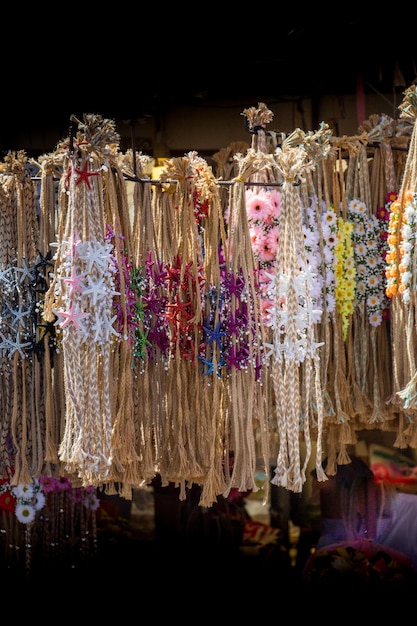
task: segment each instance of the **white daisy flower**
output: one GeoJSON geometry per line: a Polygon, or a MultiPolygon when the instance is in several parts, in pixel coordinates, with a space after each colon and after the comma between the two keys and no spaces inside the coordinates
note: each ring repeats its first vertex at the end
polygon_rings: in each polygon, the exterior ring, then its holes
{"type": "Polygon", "coordinates": [[[44,493],[41,491],[36,491],[33,498],[33,505],[36,511],[40,510],[44,507],[46,500],[44,493]]]}
{"type": "Polygon", "coordinates": [[[362,280],[358,280],[356,284],[356,294],[359,299],[362,300],[366,293],[366,283],[362,280]]]}
{"type": "Polygon", "coordinates": [[[34,492],[34,488],[32,484],[27,484],[21,483],[11,489],[14,496],[18,499],[31,500],[33,496],[34,492]]]}
{"type": "Polygon", "coordinates": [[[381,324],[382,320],[382,316],[381,311],[376,311],[369,316],[369,322],[371,326],[377,327],[381,324]]]}
{"type": "Polygon", "coordinates": [[[19,522],[27,524],[32,522],[35,518],[36,511],[34,507],[30,505],[26,504],[16,504],[15,514],[19,522]]]}

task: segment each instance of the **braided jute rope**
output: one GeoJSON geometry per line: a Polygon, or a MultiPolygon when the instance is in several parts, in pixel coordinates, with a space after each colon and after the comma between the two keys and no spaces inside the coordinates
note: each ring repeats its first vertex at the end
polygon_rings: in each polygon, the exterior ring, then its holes
{"type": "Polygon", "coordinates": [[[62,325],[60,330],[64,365],[64,378],[66,398],[66,414],[65,431],[59,449],[59,457],[68,473],[78,475],[83,485],[99,484],[108,478],[113,456],[111,441],[113,420],[112,407],[113,388],[111,359],[113,334],[109,326],[111,313],[113,288],[108,271],[112,264],[110,257],[106,260],[109,248],[104,245],[105,230],[103,200],[102,179],[100,175],[100,159],[81,149],[69,156],[63,175],[68,186],[68,210],[61,215],[66,218],[62,241],[58,241],[61,264],[59,268],[59,289],[54,310],[62,324],[62,314],[73,309],[81,314],[80,323],[62,325]],[[91,297],[75,289],[69,290],[69,281],[74,275],[83,278],[88,275],[89,281],[101,281],[106,288],[104,299],[94,299],[94,291],[91,297]],[[85,177],[80,181],[81,171],[85,177]]]}
{"type": "Polygon", "coordinates": [[[319,359],[314,356],[316,349],[313,342],[314,332],[309,332],[305,334],[306,350],[302,355],[297,352],[300,326],[296,321],[300,313],[299,306],[302,301],[307,309],[312,304],[306,281],[302,286],[302,274],[300,268],[306,268],[304,243],[302,239],[302,223],[300,193],[294,183],[303,176],[303,171],[311,167],[306,158],[306,151],[301,147],[292,148],[284,146],[276,151],[276,159],[284,181],[281,198],[280,229],[280,240],[284,242],[278,249],[275,280],[276,298],[275,303],[277,320],[274,328],[272,373],[276,399],[276,416],[280,441],[275,472],[272,482],[295,492],[300,492],[306,479],[305,472],[311,450],[309,427],[310,421],[311,405],[304,405],[301,400],[301,388],[305,386],[307,398],[311,398],[311,384],[314,383],[318,413],[317,417],[318,433],[316,460],[316,467],[319,480],[326,480],[321,464],[322,449],[321,444],[323,421],[323,404],[321,395],[319,359]],[[303,464],[301,459],[300,440],[300,430],[306,439],[306,457],[303,464]],[[305,369],[306,379],[302,381],[300,364],[306,359],[311,361],[305,369]],[[282,297],[285,299],[285,317],[281,318],[282,297]],[[315,375],[312,379],[312,368],[319,368],[315,375]]]}

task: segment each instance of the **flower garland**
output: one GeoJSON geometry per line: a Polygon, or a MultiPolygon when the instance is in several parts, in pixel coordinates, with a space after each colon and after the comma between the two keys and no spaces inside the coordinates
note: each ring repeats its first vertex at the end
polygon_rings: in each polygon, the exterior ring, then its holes
{"type": "Polygon", "coordinates": [[[274,273],[279,242],[279,223],[281,196],[279,190],[266,188],[256,189],[248,188],[245,192],[245,199],[250,237],[255,260],[258,264],[259,268],[257,279],[261,301],[261,315],[267,324],[270,320],[270,312],[275,305],[271,289],[271,277],[274,273]]]}
{"type": "Polygon", "coordinates": [[[335,249],[337,241],[337,216],[333,207],[329,206],[322,214],[321,224],[323,241],[323,261],[319,267],[320,275],[324,276],[323,293],[324,304],[323,308],[327,317],[333,315],[336,309],[336,300],[335,291],[336,287],[335,266],[335,249]]]}
{"type": "Polygon", "coordinates": [[[353,224],[352,237],[356,274],[355,305],[365,305],[369,323],[376,328],[381,324],[383,317],[383,311],[388,308],[388,302],[385,294],[384,267],[385,261],[382,246],[384,242],[380,237],[380,221],[373,215],[368,217],[366,203],[357,199],[353,199],[348,203],[347,214],[348,220],[353,224]]]}
{"type": "Polygon", "coordinates": [[[334,252],[336,261],[335,266],[336,288],[335,292],[336,300],[336,306],[337,312],[342,316],[342,334],[343,340],[346,340],[350,321],[350,317],[354,310],[355,290],[355,282],[356,272],[354,260],[354,249],[352,243],[353,224],[344,220],[341,216],[337,218],[337,241],[334,252]]]}
{"type": "Polygon", "coordinates": [[[85,508],[94,511],[100,506],[100,501],[95,492],[95,487],[91,486],[73,489],[71,483],[65,478],[58,479],[51,476],[42,476],[38,479],[34,479],[33,484],[27,484],[21,483],[15,486],[11,486],[7,479],[0,480],[0,509],[15,513],[17,520],[23,524],[29,524],[34,521],[38,512],[43,509],[46,503],[46,497],[48,493],[63,491],[67,492],[72,488],[74,501],[82,501],[85,508]]]}
{"type": "Polygon", "coordinates": [[[401,249],[401,261],[399,265],[400,278],[399,291],[405,304],[415,303],[412,291],[415,287],[413,284],[415,260],[415,236],[417,224],[417,194],[415,193],[405,205],[403,212],[403,217],[401,231],[402,238],[401,249]]]}
{"type": "Polygon", "coordinates": [[[312,325],[320,322],[322,311],[316,308],[310,295],[314,288],[316,277],[311,268],[306,262],[299,258],[299,270],[295,278],[289,278],[285,272],[280,272],[277,276],[273,277],[271,291],[276,294],[276,298],[281,306],[275,308],[271,315],[271,321],[269,325],[281,340],[273,344],[265,342],[266,358],[275,357],[280,363],[286,360],[293,361],[299,366],[307,357],[312,357],[314,353],[323,343],[311,342],[310,332],[312,325]],[[293,281],[293,286],[298,297],[297,303],[294,311],[290,314],[286,297],[290,281],[293,281]],[[289,323],[295,323],[295,332],[296,340],[288,334],[287,330],[289,323]]]}
{"type": "MultiPolygon", "coordinates": [[[[388,251],[385,258],[386,262],[385,276],[386,278],[386,287],[385,292],[388,298],[392,299],[395,295],[403,293],[406,289],[401,276],[406,267],[402,261],[402,258],[405,253],[405,248],[403,247],[401,238],[402,232],[402,226],[406,218],[402,214],[402,205],[401,200],[397,197],[389,196],[389,206],[390,212],[389,216],[387,241],[388,247],[388,251]]],[[[411,203],[413,195],[411,191],[406,191],[403,196],[403,205],[405,206],[411,203]]]]}
{"type": "Polygon", "coordinates": [[[318,202],[316,197],[312,197],[310,201],[310,206],[307,206],[304,211],[304,220],[302,225],[305,249],[305,256],[307,264],[314,278],[311,285],[310,292],[311,301],[315,304],[315,309],[320,310],[320,314],[315,316],[315,323],[321,322],[321,318],[324,301],[325,278],[321,271],[322,267],[321,247],[320,236],[321,230],[317,222],[317,206],[318,202]]]}
{"type": "Polygon", "coordinates": [[[386,293],[387,289],[386,269],[387,255],[389,250],[388,239],[388,231],[392,204],[398,197],[398,192],[389,192],[386,196],[386,201],[384,205],[377,210],[378,227],[377,228],[379,240],[379,248],[381,257],[382,273],[382,279],[384,283],[384,293],[382,294],[384,306],[383,311],[383,319],[389,315],[390,307],[390,299],[386,293]]]}

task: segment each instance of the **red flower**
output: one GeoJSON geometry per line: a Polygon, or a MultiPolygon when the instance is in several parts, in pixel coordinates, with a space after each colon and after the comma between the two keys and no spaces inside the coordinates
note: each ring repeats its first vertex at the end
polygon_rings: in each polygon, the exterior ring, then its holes
{"type": "Polygon", "coordinates": [[[390,211],[384,206],[385,207],[380,207],[377,211],[377,217],[380,221],[384,221],[388,222],[389,221],[390,211]]]}
{"type": "Polygon", "coordinates": [[[398,193],[394,191],[390,191],[392,192],[388,192],[386,196],[386,201],[387,203],[391,203],[395,201],[398,197],[398,193]]]}
{"type": "MultiPolygon", "coordinates": [[[[11,512],[15,511],[16,500],[10,491],[5,491],[0,494],[0,509],[11,512]]],[[[4,484],[8,481],[5,479],[0,480],[0,484],[4,484]]]]}

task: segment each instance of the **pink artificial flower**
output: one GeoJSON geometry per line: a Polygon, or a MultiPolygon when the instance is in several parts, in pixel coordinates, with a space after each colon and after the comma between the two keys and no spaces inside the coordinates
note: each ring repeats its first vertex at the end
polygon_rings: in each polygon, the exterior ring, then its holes
{"type": "Polygon", "coordinates": [[[72,489],[72,485],[68,477],[62,476],[61,476],[56,480],[56,484],[57,490],[59,490],[66,491],[72,489]]]}
{"type": "Polygon", "coordinates": [[[270,220],[273,212],[271,204],[268,197],[265,192],[254,193],[248,190],[246,194],[246,207],[248,219],[251,221],[265,223],[265,221],[270,220]]]}
{"type": "Polygon", "coordinates": [[[270,322],[272,318],[272,314],[275,308],[275,301],[270,299],[264,298],[261,301],[261,314],[263,319],[266,323],[270,322]]]}
{"type": "Polygon", "coordinates": [[[278,226],[274,226],[268,231],[267,238],[268,244],[275,258],[278,250],[279,240],[279,230],[278,226]]]}
{"type": "Polygon", "coordinates": [[[252,248],[255,253],[263,246],[264,232],[263,228],[259,225],[250,225],[249,231],[252,248]]]}
{"type": "Polygon", "coordinates": [[[269,192],[269,197],[273,210],[273,217],[276,221],[279,219],[280,211],[280,207],[281,195],[280,191],[279,191],[275,189],[270,191],[269,192]]]}
{"type": "MultiPolygon", "coordinates": [[[[271,273],[268,269],[264,269],[260,268],[258,272],[258,282],[261,286],[261,287],[265,285],[269,286],[271,282],[271,273]]],[[[272,274],[273,276],[273,271],[272,274]]]]}
{"type": "Polygon", "coordinates": [[[263,239],[259,241],[259,245],[257,250],[257,254],[259,257],[260,261],[264,263],[273,261],[276,257],[276,251],[271,245],[267,234],[263,239]]]}
{"type": "Polygon", "coordinates": [[[57,480],[56,478],[52,476],[48,476],[44,475],[39,478],[39,482],[41,486],[44,493],[49,493],[53,491],[57,488],[57,480]]]}

